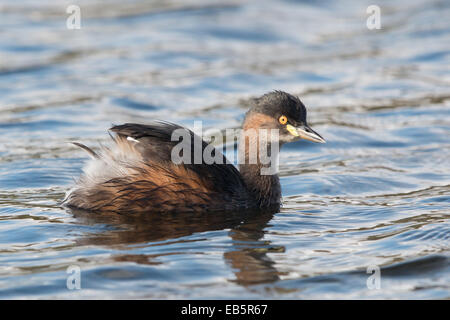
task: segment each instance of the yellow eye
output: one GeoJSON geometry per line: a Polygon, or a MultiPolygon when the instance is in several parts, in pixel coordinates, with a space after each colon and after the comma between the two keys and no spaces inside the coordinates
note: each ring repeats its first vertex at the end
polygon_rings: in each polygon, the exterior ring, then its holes
{"type": "Polygon", "coordinates": [[[281,117],[280,115],[279,122],[280,124],[285,125],[287,122],[287,117],[283,115],[281,117]]]}

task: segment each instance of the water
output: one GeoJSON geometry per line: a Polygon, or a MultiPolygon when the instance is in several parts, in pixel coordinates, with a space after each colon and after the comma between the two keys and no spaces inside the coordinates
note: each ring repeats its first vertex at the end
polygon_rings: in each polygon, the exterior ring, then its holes
{"type": "Polygon", "coordinates": [[[385,298],[430,299],[450,297],[450,164],[450,3],[446,1],[380,1],[382,30],[368,30],[366,25],[368,1],[149,1],[78,1],[82,13],[81,30],[66,29],[66,1],[0,1],[0,9],[0,298],[68,298],[183,298],[187,299],[230,298],[304,299],[313,298],[385,298]],[[283,147],[280,170],[284,205],[280,212],[272,215],[175,215],[138,217],[89,215],[65,210],[57,204],[79,175],[87,154],[66,142],[80,141],[94,147],[109,140],[106,130],[113,124],[162,119],[192,127],[194,120],[202,120],[204,128],[239,128],[249,100],[275,88],[299,95],[309,110],[310,125],[328,140],[324,145],[300,142],[283,147]],[[68,267],[75,265],[81,269],[81,290],[67,289],[68,267]],[[369,289],[367,268],[380,268],[381,289],[369,289]]]}

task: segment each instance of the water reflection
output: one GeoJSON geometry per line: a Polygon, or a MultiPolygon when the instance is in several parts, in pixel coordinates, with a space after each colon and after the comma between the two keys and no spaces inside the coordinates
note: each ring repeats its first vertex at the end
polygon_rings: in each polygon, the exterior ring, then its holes
{"type": "Polygon", "coordinates": [[[182,243],[193,241],[187,238],[196,233],[229,229],[228,236],[231,240],[231,248],[223,253],[224,260],[232,269],[235,275],[233,282],[244,285],[273,282],[279,280],[279,273],[273,260],[268,257],[267,252],[285,252],[284,246],[273,246],[270,241],[264,240],[264,230],[272,218],[275,212],[271,211],[259,211],[211,213],[166,214],[162,215],[141,214],[135,215],[124,215],[113,213],[94,214],[86,211],[72,209],[71,211],[79,223],[88,225],[105,224],[111,227],[110,229],[98,234],[86,234],[76,240],[77,245],[90,245],[114,247],[118,246],[126,252],[114,255],[113,260],[120,262],[133,262],[138,264],[151,265],[161,264],[157,261],[158,257],[178,253],[168,252],[157,254],[127,254],[126,249],[132,249],[131,245],[144,244],[148,247],[162,241],[173,240],[182,243]]]}

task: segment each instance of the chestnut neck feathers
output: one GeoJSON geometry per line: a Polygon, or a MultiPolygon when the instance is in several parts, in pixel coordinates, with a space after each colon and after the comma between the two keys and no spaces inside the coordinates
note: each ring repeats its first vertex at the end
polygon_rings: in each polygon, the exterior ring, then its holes
{"type": "Polygon", "coordinates": [[[272,117],[256,111],[247,113],[240,136],[239,153],[240,161],[239,170],[248,190],[258,203],[260,207],[280,206],[281,196],[281,188],[278,175],[276,173],[276,167],[278,163],[278,155],[279,141],[275,142],[271,141],[271,132],[270,128],[274,128],[276,124],[276,120],[272,117]],[[260,129],[269,129],[263,135],[260,129]],[[264,158],[265,161],[260,161],[264,158]]]}

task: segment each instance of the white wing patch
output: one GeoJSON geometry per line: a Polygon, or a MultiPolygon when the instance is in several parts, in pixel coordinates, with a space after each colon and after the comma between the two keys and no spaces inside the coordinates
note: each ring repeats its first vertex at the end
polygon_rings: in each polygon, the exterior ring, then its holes
{"type": "Polygon", "coordinates": [[[99,157],[98,158],[89,160],[83,169],[84,175],[79,183],[84,187],[93,187],[98,184],[114,178],[127,176],[138,173],[132,168],[140,166],[143,160],[140,153],[135,149],[129,138],[126,140],[117,139],[111,147],[102,146],[98,153],[99,157]]]}
{"type": "Polygon", "coordinates": [[[139,143],[139,141],[129,136],[127,138],[128,141],[132,141],[138,143],[139,143]]]}

